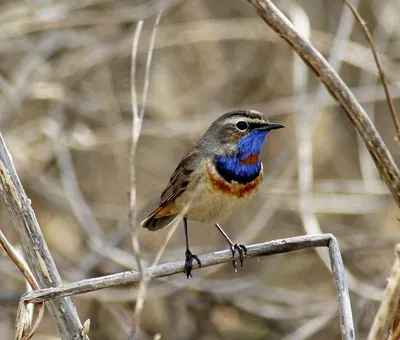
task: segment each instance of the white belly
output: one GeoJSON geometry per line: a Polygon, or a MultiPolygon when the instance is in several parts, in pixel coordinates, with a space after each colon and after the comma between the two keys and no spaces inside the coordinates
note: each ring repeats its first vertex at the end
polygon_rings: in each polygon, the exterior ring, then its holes
{"type": "MultiPolygon", "coordinates": [[[[232,184],[228,187],[233,190],[229,192],[218,190],[213,179],[222,180],[210,163],[206,163],[198,181],[191,186],[180,196],[175,201],[175,205],[180,211],[184,210],[185,205],[188,204],[188,209],[185,215],[188,219],[201,222],[212,223],[216,223],[229,217],[235,209],[247,202],[256,193],[258,185],[262,182],[262,171],[260,177],[253,181],[250,186],[237,184],[232,184]]],[[[228,184],[224,181],[224,185],[228,184]]]]}
{"type": "Polygon", "coordinates": [[[208,184],[205,183],[201,185],[198,185],[195,192],[191,195],[188,193],[181,196],[175,203],[179,210],[183,210],[186,203],[189,203],[189,207],[186,216],[189,220],[192,220],[209,223],[215,223],[223,220],[229,217],[233,210],[238,204],[243,203],[244,199],[238,199],[231,195],[213,192],[208,184]],[[190,196],[193,196],[192,200],[190,196]]]}

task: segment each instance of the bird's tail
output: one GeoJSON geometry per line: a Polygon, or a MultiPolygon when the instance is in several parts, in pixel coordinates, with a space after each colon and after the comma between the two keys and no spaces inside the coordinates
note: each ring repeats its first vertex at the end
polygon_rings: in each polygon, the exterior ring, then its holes
{"type": "Polygon", "coordinates": [[[150,231],[155,231],[163,228],[169,225],[172,221],[177,215],[178,214],[174,214],[165,216],[162,212],[165,208],[165,207],[160,206],[162,207],[159,207],[155,210],[145,219],[141,222],[141,226],[144,228],[148,229],[150,231]]]}

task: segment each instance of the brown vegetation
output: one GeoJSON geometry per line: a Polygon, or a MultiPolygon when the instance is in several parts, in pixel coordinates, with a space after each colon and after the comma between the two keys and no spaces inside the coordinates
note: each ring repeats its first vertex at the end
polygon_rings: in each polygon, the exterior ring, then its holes
{"type": "MultiPolygon", "coordinates": [[[[339,242],[347,269],[357,338],[366,339],[394,259],[393,250],[400,237],[397,206],[377,171],[370,155],[343,111],[289,47],[258,16],[246,1],[221,0],[153,1],[98,1],[76,2],[66,0],[57,2],[3,1],[0,5],[0,126],[3,137],[13,157],[14,164],[33,207],[50,250],[65,283],[118,272],[136,267],[128,224],[130,177],[130,149],[132,113],[130,79],[132,38],[137,20],[145,19],[137,60],[137,85],[139,105],[152,26],[160,5],[168,3],[157,33],[144,121],[136,156],[138,221],[151,211],[179,160],[218,116],[234,108],[249,108],[261,111],[272,121],[286,124],[286,129],[269,137],[263,152],[264,181],[259,193],[246,208],[238,212],[222,226],[235,243],[252,244],[274,239],[321,232],[334,234],[339,242]]],[[[157,332],[165,339],[340,339],[337,305],[331,273],[314,249],[247,260],[237,273],[227,264],[196,270],[192,281],[181,274],[150,282],[141,321],[144,339],[152,339],[157,332]]],[[[280,1],[276,4],[289,16],[296,26],[332,64],[371,117],[395,160],[399,160],[399,144],[394,140],[395,131],[370,49],[362,32],[340,1],[280,1]]],[[[90,339],[111,340],[126,339],[131,328],[137,285],[73,296],[80,320],[91,319],[90,339]]],[[[394,103],[398,107],[400,69],[399,56],[399,5],[394,1],[364,0],[358,7],[370,29],[386,70],[394,103]]],[[[0,339],[12,339],[18,301],[26,289],[24,280],[5,253],[0,250],[0,339]]],[[[213,226],[189,222],[192,252],[199,254],[228,248],[226,242],[213,226]]],[[[168,233],[167,229],[154,233],[140,229],[139,238],[144,265],[150,265],[168,233]]],[[[160,263],[183,259],[185,243],[182,225],[177,228],[160,263]]],[[[56,339],[58,335],[47,312],[34,339],[56,339]]],[[[19,239],[2,204],[0,211],[2,219],[1,229],[12,244],[19,245],[19,239]]]]}

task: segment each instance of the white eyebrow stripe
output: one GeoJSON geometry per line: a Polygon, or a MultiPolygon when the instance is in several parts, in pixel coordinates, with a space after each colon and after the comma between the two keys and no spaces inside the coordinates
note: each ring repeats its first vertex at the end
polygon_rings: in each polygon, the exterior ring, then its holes
{"type": "Polygon", "coordinates": [[[230,119],[229,119],[232,124],[235,124],[240,121],[246,121],[250,126],[250,124],[259,125],[267,123],[269,123],[270,122],[266,119],[264,120],[260,119],[256,119],[249,117],[230,117],[230,119]]]}

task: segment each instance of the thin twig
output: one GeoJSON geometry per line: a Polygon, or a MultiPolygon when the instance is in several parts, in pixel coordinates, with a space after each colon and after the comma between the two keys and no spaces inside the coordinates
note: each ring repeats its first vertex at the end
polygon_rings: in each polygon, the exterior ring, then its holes
{"type": "Polygon", "coordinates": [[[19,258],[17,254],[15,252],[12,246],[8,241],[2,231],[0,229],[0,243],[3,248],[6,252],[7,254],[21,272],[33,290],[37,290],[40,289],[40,288],[35,279],[30,271],[19,258]]]}
{"type": "MultiPolygon", "coordinates": [[[[16,325],[16,334],[15,339],[19,339],[26,340],[31,338],[38,328],[43,317],[44,313],[44,303],[37,304],[36,318],[32,321],[24,316],[28,313],[24,313],[27,308],[27,304],[20,302],[18,309],[16,325]]],[[[21,260],[0,229],[0,243],[3,248],[14,263],[21,272],[29,284],[32,290],[37,290],[41,288],[39,286],[27,265],[23,260],[21,260]]]]}
{"type": "MultiPolygon", "coordinates": [[[[378,13],[373,10],[377,15],[377,24],[372,35],[373,40],[376,42],[375,44],[381,52],[381,58],[387,62],[387,58],[383,52],[390,46],[391,36],[397,29],[397,20],[388,20],[388,14],[394,11],[395,1],[389,1],[384,4],[378,5],[382,10],[378,13]]],[[[379,173],[374,164],[361,138],[357,135],[357,139],[360,168],[365,188],[372,191],[377,189],[377,185],[380,181],[379,177],[379,173]]],[[[368,72],[361,72],[359,84],[362,86],[375,85],[376,81],[376,75],[368,72]]],[[[376,102],[366,103],[363,105],[365,110],[370,117],[372,122],[374,123],[377,111],[376,102]]],[[[393,89],[391,95],[392,99],[396,99],[393,89]]],[[[346,8],[352,17],[354,18],[353,14],[346,8]]],[[[356,95],[356,96],[360,102],[360,96],[356,95]]],[[[376,92],[382,92],[378,88],[376,92]]],[[[386,71],[386,75],[391,73],[386,71]]],[[[385,93],[382,94],[385,96],[386,97],[385,93]]]]}
{"type": "Polygon", "coordinates": [[[144,83],[143,87],[141,109],[139,115],[140,119],[143,119],[144,114],[146,105],[148,91],[150,80],[150,68],[155,44],[155,40],[157,35],[158,28],[161,18],[163,11],[161,10],[158,14],[155,20],[152,31],[150,41],[149,48],[146,61],[145,72],[144,83]]]}
{"type": "MultiPolygon", "coordinates": [[[[172,236],[175,232],[180,222],[183,217],[187,212],[191,204],[194,197],[192,195],[189,201],[185,205],[178,215],[173,219],[169,226],[169,230],[151,265],[150,269],[151,268],[155,269],[159,262],[172,236]]],[[[139,287],[137,295],[135,310],[135,318],[139,323],[144,303],[147,291],[149,280],[152,278],[153,272],[151,270],[145,273],[139,283],[139,287]]],[[[138,336],[140,328],[136,326],[132,331],[128,339],[134,339],[138,336]]]]}
{"type": "MultiPolygon", "coordinates": [[[[137,141],[139,137],[144,115],[150,79],[150,70],[151,64],[157,32],[157,30],[162,14],[162,9],[156,17],[151,35],[149,48],[146,61],[144,81],[142,96],[142,104],[140,112],[138,114],[138,104],[134,102],[133,92],[136,92],[134,76],[135,72],[133,71],[131,75],[132,79],[132,85],[131,89],[132,97],[132,105],[136,105],[136,110],[133,112],[134,116],[133,123],[134,125],[132,133],[131,169],[131,178],[133,179],[131,182],[131,197],[132,195],[133,187],[135,184],[135,177],[134,173],[135,163],[135,156],[137,141]],[[135,115],[139,115],[136,118],[135,115]]],[[[147,283],[148,279],[146,275],[143,275],[139,287],[134,313],[133,322],[133,328],[130,338],[135,339],[138,333],[141,315],[145,299],[147,288],[147,283]]],[[[133,53],[137,53],[137,45],[132,51],[132,63],[136,62],[136,57],[133,53]]],[[[130,204],[131,211],[137,209],[130,204]]],[[[172,234],[175,229],[178,222],[175,222],[175,226],[172,230],[172,234]]],[[[139,244],[137,238],[132,242],[137,242],[139,248],[139,244]]],[[[163,249],[158,252],[162,254],[163,249]]],[[[166,243],[170,240],[167,237],[166,243]]],[[[135,68],[132,64],[132,70],[135,68]]],[[[136,219],[136,213],[135,215],[135,221],[136,219]]]]}
{"type": "MultiPolygon", "coordinates": [[[[131,331],[129,335],[129,340],[133,340],[137,338],[140,332],[139,324],[140,324],[141,313],[142,313],[147,291],[149,281],[152,277],[153,271],[149,271],[144,273],[143,278],[139,282],[139,288],[138,288],[136,301],[134,313],[134,319],[137,324],[131,331]]],[[[159,249],[153,262],[150,268],[155,269],[165,250],[165,249],[181,220],[181,216],[177,215],[169,227],[168,233],[164,240],[163,245],[159,249]]]]}
{"type": "Polygon", "coordinates": [[[385,93],[389,108],[395,128],[397,136],[396,137],[396,141],[400,144],[400,123],[397,117],[396,111],[391,97],[386,79],[385,73],[379,55],[376,50],[372,37],[367,26],[365,22],[357,10],[349,0],[343,0],[349,8],[357,21],[360,25],[369,43],[377,66],[381,80],[385,93]]]}
{"type": "Polygon", "coordinates": [[[136,149],[141,127],[142,121],[139,116],[136,89],[136,83],[135,79],[136,75],[136,60],[138,43],[143,24],[142,20],[137,23],[133,39],[132,48],[131,73],[131,89],[132,111],[132,141],[130,159],[130,175],[131,173],[129,204],[129,225],[132,236],[132,245],[138,268],[140,273],[142,273],[142,266],[140,256],[140,251],[136,228],[136,217],[137,213],[136,208],[136,176],[135,167],[136,149]]]}
{"type": "MultiPolygon", "coordinates": [[[[138,108],[136,86],[136,64],[138,45],[139,40],[143,24],[143,20],[141,20],[137,23],[132,44],[131,67],[131,90],[132,112],[132,135],[130,159],[130,185],[129,208],[129,225],[131,233],[133,250],[140,276],[140,282],[144,281],[143,267],[141,262],[140,253],[140,247],[137,234],[137,228],[136,221],[137,217],[136,200],[136,151],[143,119],[140,117],[138,108]]],[[[136,332],[139,328],[140,320],[140,315],[142,308],[141,304],[136,304],[134,311],[132,324],[133,332],[133,339],[135,336],[136,332]]]]}

